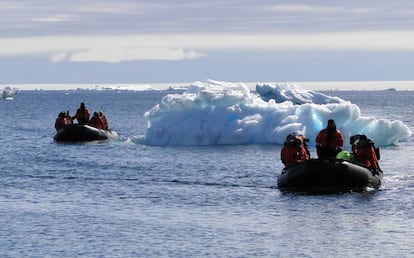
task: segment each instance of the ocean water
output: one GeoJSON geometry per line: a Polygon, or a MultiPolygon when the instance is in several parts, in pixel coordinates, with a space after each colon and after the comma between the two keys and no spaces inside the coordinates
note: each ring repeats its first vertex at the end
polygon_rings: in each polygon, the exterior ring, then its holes
{"type": "MultiPolygon", "coordinates": [[[[283,193],[277,188],[277,177],[283,167],[279,159],[281,146],[273,144],[203,146],[149,146],[140,143],[140,138],[148,125],[142,115],[157,104],[168,91],[21,91],[10,101],[0,100],[0,116],[2,135],[0,151],[0,257],[324,257],[414,257],[414,179],[412,158],[414,154],[413,137],[408,138],[396,145],[382,148],[380,164],[384,172],[384,186],[379,190],[357,193],[318,195],[283,193]],[[118,140],[84,144],[58,144],[53,141],[55,118],[59,112],[69,110],[73,114],[81,101],[85,102],[91,111],[100,110],[106,114],[111,127],[120,135],[118,140]]],[[[402,121],[414,132],[412,100],[414,91],[330,91],[325,93],[351,101],[359,106],[363,115],[402,121]]]]}

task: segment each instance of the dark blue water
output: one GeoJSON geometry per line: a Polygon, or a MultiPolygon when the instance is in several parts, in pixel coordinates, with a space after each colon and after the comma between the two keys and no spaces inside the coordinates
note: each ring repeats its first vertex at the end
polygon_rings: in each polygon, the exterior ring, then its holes
{"type": "MultiPolygon", "coordinates": [[[[0,101],[0,116],[2,135],[0,151],[0,257],[246,257],[250,256],[271,257],[330,257],[334,256],[355,257],[414,257],[414,182],[412,158],[414,154],[414,145],[411,138],[397,145],[383,148],[380,163],[386,174],[382,190],[369,192],[323,195],[311,195],[280,193],[276,183],[282,166],[279,160],[280,145],[255,145],[184,147],[156,147],[139,144],[138,138],[143,134],[147,125],[142,115],[160,101],[165,92],[63,91],[22,91],[11,101],[0,101]],[[81,101],[85,101],[90,110],[102,110],[109,119],[110,125],[119,135],[120,139],[96,144],[58,144],[53,142],[54,120],[59,112],[69,110],[73,114],[81,101]]],[[[329,92],[359,105],[363,115],[401,120],[414,130],[413,112],[411,107],[414,91],[402,92],[383,91],[379,92],[329,92]]]]}

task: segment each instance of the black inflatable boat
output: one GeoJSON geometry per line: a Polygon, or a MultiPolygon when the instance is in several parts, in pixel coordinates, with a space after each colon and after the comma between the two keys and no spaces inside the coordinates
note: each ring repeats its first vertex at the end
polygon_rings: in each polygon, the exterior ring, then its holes
{"type": "Polygon", "coordinates": [[[116,132],[110,130],[106,130],[98,129],[94,127],[88,125],[82,124],[70,124],[72,125],[67,125],[56,132],[54,139],[57,142],[79,142],[94,141],[98,141],[110,139],[115,139],[117,136],[116,132]]]}
{"type": "Polygon", "coordinates": [[[382,185],[383,171],[374,172],[363,166],[352,162],[340,159],[310,159],[302,164],[289,168],[285,168],[279,176],[278,179],[278,187],[282,190],[305,192],[334,192],[365,191],[370,188],[378,189],[382,185]]]}

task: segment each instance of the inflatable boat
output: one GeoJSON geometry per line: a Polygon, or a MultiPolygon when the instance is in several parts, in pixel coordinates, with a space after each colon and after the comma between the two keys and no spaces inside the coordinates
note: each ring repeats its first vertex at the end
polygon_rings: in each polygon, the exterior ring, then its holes
{"type": "Polygon", "coordinates": [[[106,130],[98,129],[94,127],[84,124],[70,124],[72,125],[67,125],[57,131],[53,139],[57,142],[79,142],[94,141],[98,141],[117,138],[117,133],[110,130],[106,130]]]}
{"type": "Polygon", "coordinates": [[[364,166],[342,159],[311,159],[299,165],[292,167],[283,169],[282,173],[278,176],[278,185],[279,189],[283,190],[305,192],[336,192],[365,191],[370,188],[377,189],[382,185],[383,171],[374,172],[364,166]]]}

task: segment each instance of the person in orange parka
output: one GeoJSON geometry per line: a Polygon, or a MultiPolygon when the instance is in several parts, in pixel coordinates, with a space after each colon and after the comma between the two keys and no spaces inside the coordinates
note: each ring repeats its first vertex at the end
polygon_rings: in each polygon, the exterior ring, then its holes
{"type": "Polygon", "coordinates": [[[318,158],[335,158],[338,153],[342,150],[344,142],[343,137],[339,130],[337,130],[335,122],[333,119],[329,119],[328,122],[327,127],[321,130],[315,139],[316,147],[318,158]]]}
{"type": "Polygon", "coordinates": [[[378,158],[377,157],[374,146],[374,143],[370,140],[364,135],[362,135],[357,141],[356,139],[355,146],[356,146],[354,156],[355,154],[355,162],[359,163],[370,169],[375,172],[379,170],[378,158]]]}
{"type": "Polygon", "coordinates": [[[288,168],[304,162],[305,160],[309,160],[310,158],[309,153],[306,148],[304,141],[305,140],[306,140],[303,136],[299,136],[295,134],[291,134],[287,136],[281,151],[281,160],[285,167],[286,168],[288,168]]]}

